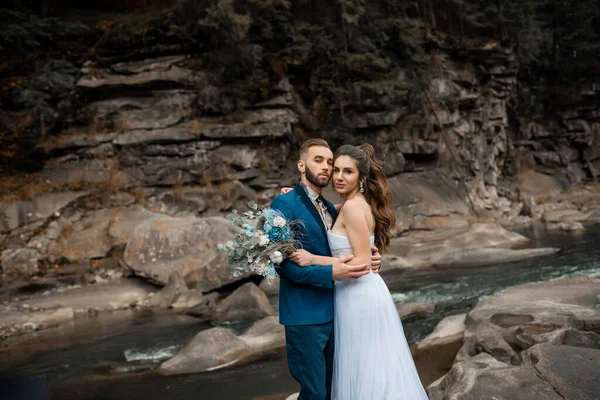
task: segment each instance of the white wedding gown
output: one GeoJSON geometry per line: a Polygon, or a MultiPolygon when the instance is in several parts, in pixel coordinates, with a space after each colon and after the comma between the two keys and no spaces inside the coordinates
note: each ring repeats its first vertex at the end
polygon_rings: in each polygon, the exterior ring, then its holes
{"type": "MultiPolygon", "coordinates": [[[[388,288],[382,278],[377,274],[371,272],[363,277],[353,280],[335,282],[335,305],[334,328],[335,346],[332,389],[332,400],[415,400],[428,399],[419,379],[398,313],[388,288]]],[[[328,232],[329,245],[334,258],[353,254],[348,238],[328,232]]],[[[370,243],[375,241],[373,235],[370,243]]]]}

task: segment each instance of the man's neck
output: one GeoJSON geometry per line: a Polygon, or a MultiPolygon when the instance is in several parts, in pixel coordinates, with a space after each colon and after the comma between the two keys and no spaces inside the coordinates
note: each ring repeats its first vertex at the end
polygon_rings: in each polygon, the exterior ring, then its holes
{"type": "Polygon", "coordinates": [[[305,180],[305,176],[304,175],[301,179],[301,182],[309,188],[315,192],[320,195],[322,191],[323,188],[315,185],[310,182],[306,179],[305,180]]]}

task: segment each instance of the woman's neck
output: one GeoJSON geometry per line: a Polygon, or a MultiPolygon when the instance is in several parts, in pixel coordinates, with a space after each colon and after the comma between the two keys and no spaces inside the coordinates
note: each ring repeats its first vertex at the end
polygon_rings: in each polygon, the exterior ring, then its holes
{"type": "Polygon", "coordinates": [[[344,194],[340,194],[340,204],[342,208],[346,201],[353,198],[359,194],[359,192],[358,188],[351,192],[344,194]]]}

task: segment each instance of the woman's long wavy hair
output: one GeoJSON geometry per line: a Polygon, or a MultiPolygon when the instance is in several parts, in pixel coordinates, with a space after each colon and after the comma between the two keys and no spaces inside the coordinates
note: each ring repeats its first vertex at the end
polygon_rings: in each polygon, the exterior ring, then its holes
{"type": "Polygon", "coordinates": [[[342,146],[336,151],[335,158],[345,155],[355,160],[359,171],[359,181],[364,183],[364,195],[371,208],[374,217],[376,222],[375,231],[375,244],[383,250],[387,250],[389,246],[391,237],[396,224],[396,219],[395,214],[392,209],[392,197],[390,189],[381,164],[375,157],[375,149],[369,144],[364,144],[359,146],[347,145],[342,146]]]}

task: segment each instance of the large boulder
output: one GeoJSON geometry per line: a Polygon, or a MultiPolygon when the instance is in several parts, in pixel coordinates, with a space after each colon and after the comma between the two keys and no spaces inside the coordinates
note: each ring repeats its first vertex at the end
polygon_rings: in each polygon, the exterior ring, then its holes
{"type": "Polygon", "coordinates": [[[217,251],[217,245],[233,238],[236,232],[234,225],[223,217],[193,218],[184,218],[156,217],[139,224],[125,249],[124,258],[125,263],[138,275],[143,276],[165,286],[171,273],[178,271],[190,288],[206,292],[242,278],[233,278],[227,264],[227,260],[225,255],[217,251]]]}
{"type": "Polygon", "coordinates": [[[489,333],[499,333],[504,336],[518,335],[521,341],[526,336],[558,329],[562,327],[568,327],[593,329],[600,326],[600,309],[596,308],[597,301],[596,297],[600,291],[600,279],[581,276],[573,278],[548,282],[526,284],[513,288],[508,289],[494,296],[489,297],[481,301],[468,315],[466,322],[468,330],[471,335],[485,335],[489,333]]]}
{"type": "Polygon", "coordinates": [[[520,171],[517,177],[517,185],[522,193],[533,196],[535,200],[544,200],[550,197],[556,196],[563,192],[566,186],[554,176],[531,170],[520,171]]]}
{"type": "Polygon", "coordinates": [[[250,347],[245,341],[234,334],[231,330],[219,327],[200,332],[173,357],[163,363],[157,368],[156,372],[162,375],[172,375],[203,372],[222,368],[227,365],[231,365],[237,363],[242,359],[250,354],[250,347]]]}
{"type": "Polygon", "coordinates": [[[495,359],[490,354],[482,353],[475,357],[455,364],[447,375],[427,388],[430,400],[441,400],[445,399],[468,400],[495,399],[500,400],[565,400],[552,387],[531,369],[524,367],[511,367],[495,359]]]}
{"type": "Polygon", "coordinates": [[[531,249],[512,249],[528,244],[531,240],[518,233],[507,230],[499,224],[491,223],[475,223],[467,229],[441,229],[423,232],[411,232],[401,237],[392,239],[391,246],[394,256],[400,256],[402,261],[406,262],[406,266],[396,266],[394,260],[389,264],[397,269],[408,269],[417,267],[432,267],[475,266],[514,261],[556,253],[559,249],[553,248],[531,249]]]}
{"type": "Polygon", "coordinates": [[[284,328],[278,322],[276,317],[272,316],[259,321],[246,330],[242,335],[236,336],[231,330],[219,327],[201,331],[192,340],[170,359],[164,362],[157,368],[156,372],[162,375],[173,375],[205,372],[241,364],[264,357],[269,354],[280,352],[285,348],[285,337],[284,328]]]}
{"type": "Polygon", "coordinates": [[[600,329],[600,311],[597,307],[600,290],[600,279],[581,276],[557,281],[528,284],[509,289],[481,301],[465,318],[464,343],[454,360],[454,364],[449,373],[429,386],[430,399],[479,399],[483,398],[544,400],[549,399],[596,399],[600,389],[597,372],[600,367],[600,335],[593,333],[600,329]]]}
{"type": "Polygon", "coordinates": [[[558,346],[547,343],[543,343],[532,348],[526,353],[525,357],[531,364],[537,374],[542,377],[565,399],[598,399],[600,391],[600,384],[597,373],[600,369],[600,345],[595,348],[576,347],[564,345],[558,346]]]}
{"type": "Polygon", "coordinates": [[[265,293],[257,286],[253,282],[248,282],[237,289],[217,306],[217,318],[222,321],[227,320],[232,320],[246,318],[254,318],[256,319],[274,315],[274,311],[265,293]]]}

